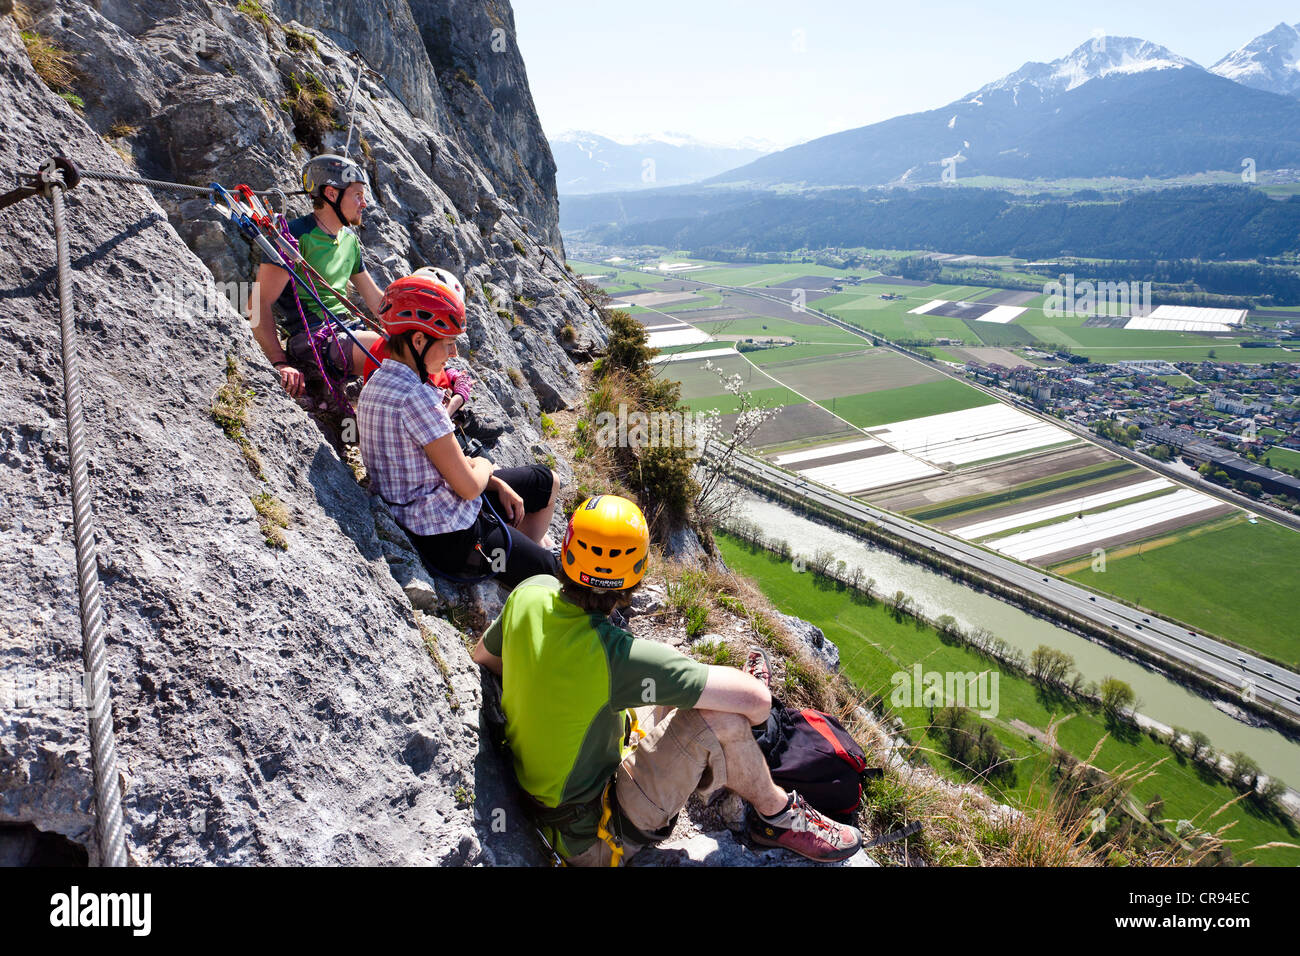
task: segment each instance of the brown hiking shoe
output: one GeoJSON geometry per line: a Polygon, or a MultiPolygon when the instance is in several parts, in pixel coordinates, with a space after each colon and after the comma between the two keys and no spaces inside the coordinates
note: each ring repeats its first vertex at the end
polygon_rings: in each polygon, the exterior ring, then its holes
{"type": "Polygon", "coordinates": [[[792,792],[790,806],[771,821],[754,811],[750,817],[748,830],[750,838],[757,844],[790,850],[815,862],[835,862],[844,860],[856,854],[862,845],[861,833],[853,827],[829,820],[812,808],[796,793],[792,792]]]}

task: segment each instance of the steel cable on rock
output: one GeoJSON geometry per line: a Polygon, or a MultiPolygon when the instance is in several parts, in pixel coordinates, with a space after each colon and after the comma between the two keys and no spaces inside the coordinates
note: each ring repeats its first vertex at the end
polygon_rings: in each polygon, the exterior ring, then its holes
{"type": "MultiPolygon", "coordinates": [[[[80,169],[61,156],[44,163],[38,175],[29,178],[29,184],[4,195],[0,209],[41,192],[51,200],[55,237],[65,404],[70,457],[70,477],[81,623],[85,698],[90,732],[100,861],[104,866],[121,867],[129,865],[125,842],[125,830],[104,635],[104,622],[87,462],[86,435],[76,333],[72,307],[73,284],[64,200],[66,190],[75,187],[81,178],[210,197],[215,187],[182,184],[111,172],[80,169]]],[[[255,194],[280,197],[285,202],[285,192],[273,188],[255,194]]]]}
{"type": "MultiPolygon", "coordinates": [[[[52,205],[57,254],[57,267],[64,388],[70,456],[70,472],[83,644],[84,683],[90,730],[101,864],[115,867],[128,865],[108,676],[100,582],[97,569],[97,551],[92,520],[81,383],[78,360],[76,331],[72,311],[72,274],[64,208],[64,184],[62,174],[51,169],[44,181],[52,205]]],[[[109,174],[85,174],[101,178],[127,178],[109,174]]]]}
{"type": "MultiPolygon", "coordinates": [[[[198,195],[210,196],[213,190],[211,186],[197,186],[157,180],[104,171],[79,169],[80,178],[134,185],[141,185],[160,190],[183,192],[198,195]]],[[[264,196],[276,195],[285,196],[284,191],[275,188],[253,192],[255,195],[264,196]]],[[[290,194],[297,195],[306,193],[295,192],[290,194]]]]}

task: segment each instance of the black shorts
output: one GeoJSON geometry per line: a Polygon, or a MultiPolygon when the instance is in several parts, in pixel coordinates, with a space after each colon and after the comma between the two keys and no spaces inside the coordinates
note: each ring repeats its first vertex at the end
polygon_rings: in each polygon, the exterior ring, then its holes
{"type": "MultiPolygon", "coordinates": [[[[462,530],[435,535],[408,534],[430,573],[461,577],[474,577],[493,573],[492,563],[504,561],[504,568],[495,572],[498,579],[512,588],[526,578],[539,574],[559,575],[558,557],[507,523],[501,502],[495,491],[483,494],[485,504],[473,524],[462,530]]],[[[549,468],[535,464],[516,468],[497,469],[494,473],[523,499],[526,514],[532,514],[545,508],[552,494],[554,477],[549,468]]]]}

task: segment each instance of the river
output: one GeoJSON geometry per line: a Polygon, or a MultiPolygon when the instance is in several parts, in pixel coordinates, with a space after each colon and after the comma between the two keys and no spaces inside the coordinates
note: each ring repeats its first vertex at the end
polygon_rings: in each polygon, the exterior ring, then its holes
{"type": "Polygon", "coordinates": [[[785,507],[742,491],[745,499],[736,514],[757,522],[769,539],[786,539],[794,552],[810,557],[817,549],[829,547],[851,567],[860,566],[866,575],[876,580],[875,590],[889,596],[899,589],[911,597],[922,614],[932,619],[944,614],[952,615],[963,628],[983,627],[1027,654],[1042,643],[1071,654],[1079,671],[1098,684],[1105,676],[1114,676],[1130,684],[1142,705],[1141,713],[1166,725],[1204,731],[1220,753],[1244,752],[1254,758],[1265,772],[1279,777],[1292,787],[1300,787],[1300,746],[1274,730],[1249,726],[1223,713],[1202,696],[1097,643],[1027,613],[991,595],[979,593],[918,564],[906,562],[897,555],[792,512],[785,507]]]}

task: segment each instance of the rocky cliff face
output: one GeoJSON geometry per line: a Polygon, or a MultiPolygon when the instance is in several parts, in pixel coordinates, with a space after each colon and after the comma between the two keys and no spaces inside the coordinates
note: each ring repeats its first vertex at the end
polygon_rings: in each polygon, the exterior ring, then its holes
{"type": "Polygon", "coordinates": [[[562,248],[558,220],[558,202],[555,186],[556,166],[538,120],[515,37],[513,14],[509,4],[495,0],[413,0],[411,8],[442,87],[445,101],[461,126],[479,131],[471,146],[482,167],[488,172],[498,193],[511,199],[534,224],[546,241],[558,251],[562,248]]]}
{"type": "MultiPolygon", "coordinates": [[[[210,282],[249,282],[255,269],[246,246],[197,201],[94,181],[68,194],[91,464],[129,850],[137,863],[511,863],[531,859],[532,844],[477,736],[478,676],[455,629],[430,616],[422,633],[410,600],[434,608],[440,600],[384,506],[369,498],[303,412],[283,394],[243,319],[210,282]],[[214,396],[227,381],[230,355],[254,395],[244,434],[261,463],[259,476],[211,417],[214,396]],[[288,518],[286,551],[266,544],[253,501],[280,503],[288,518]]],[[[603,345],[606,330],[539,243],[558,243],[552,170],[516,53],[475,52],[475,32],[498,21],[513,41],[507,5],[371,0],[345,5],[296,0],[231,7],[202,1],[29,3],[30,28],[76,55],[71,107],[36,77],[12,18],[0,18],[0,167],[8,177],[62,151],[84,167],[173,180],[293,188],[310,148],[341,148],[348,120],[342,109],[356,71],[347,52],[358,47],[387,79],[361,81],[353,152],[365,158],[377,194],[363,236],[370,270],[380,284],[430,262],[462,275],[469,298],[475,409],[497,461],[511,465],[546,456],[539,414],[576,403],[581,388],[573,357],[603,345]],[[299,89],[325,91],[305,117],[281,108],[299,89]],[[419,41],[446,19],[459,26],[435,49],[419,41]],[[441,75],[448,67],[478,79],[475,86],[441,75]]],[[[0,859],[19,858],[38,836],[56,833],[96,858],[87,727],[75,693],[80,657],[50,207],[40,197],[0,212],[6,233],[17,240],[0,246],[0,363],[0,581],[8,598],[0,615],[0,859]]]]}

